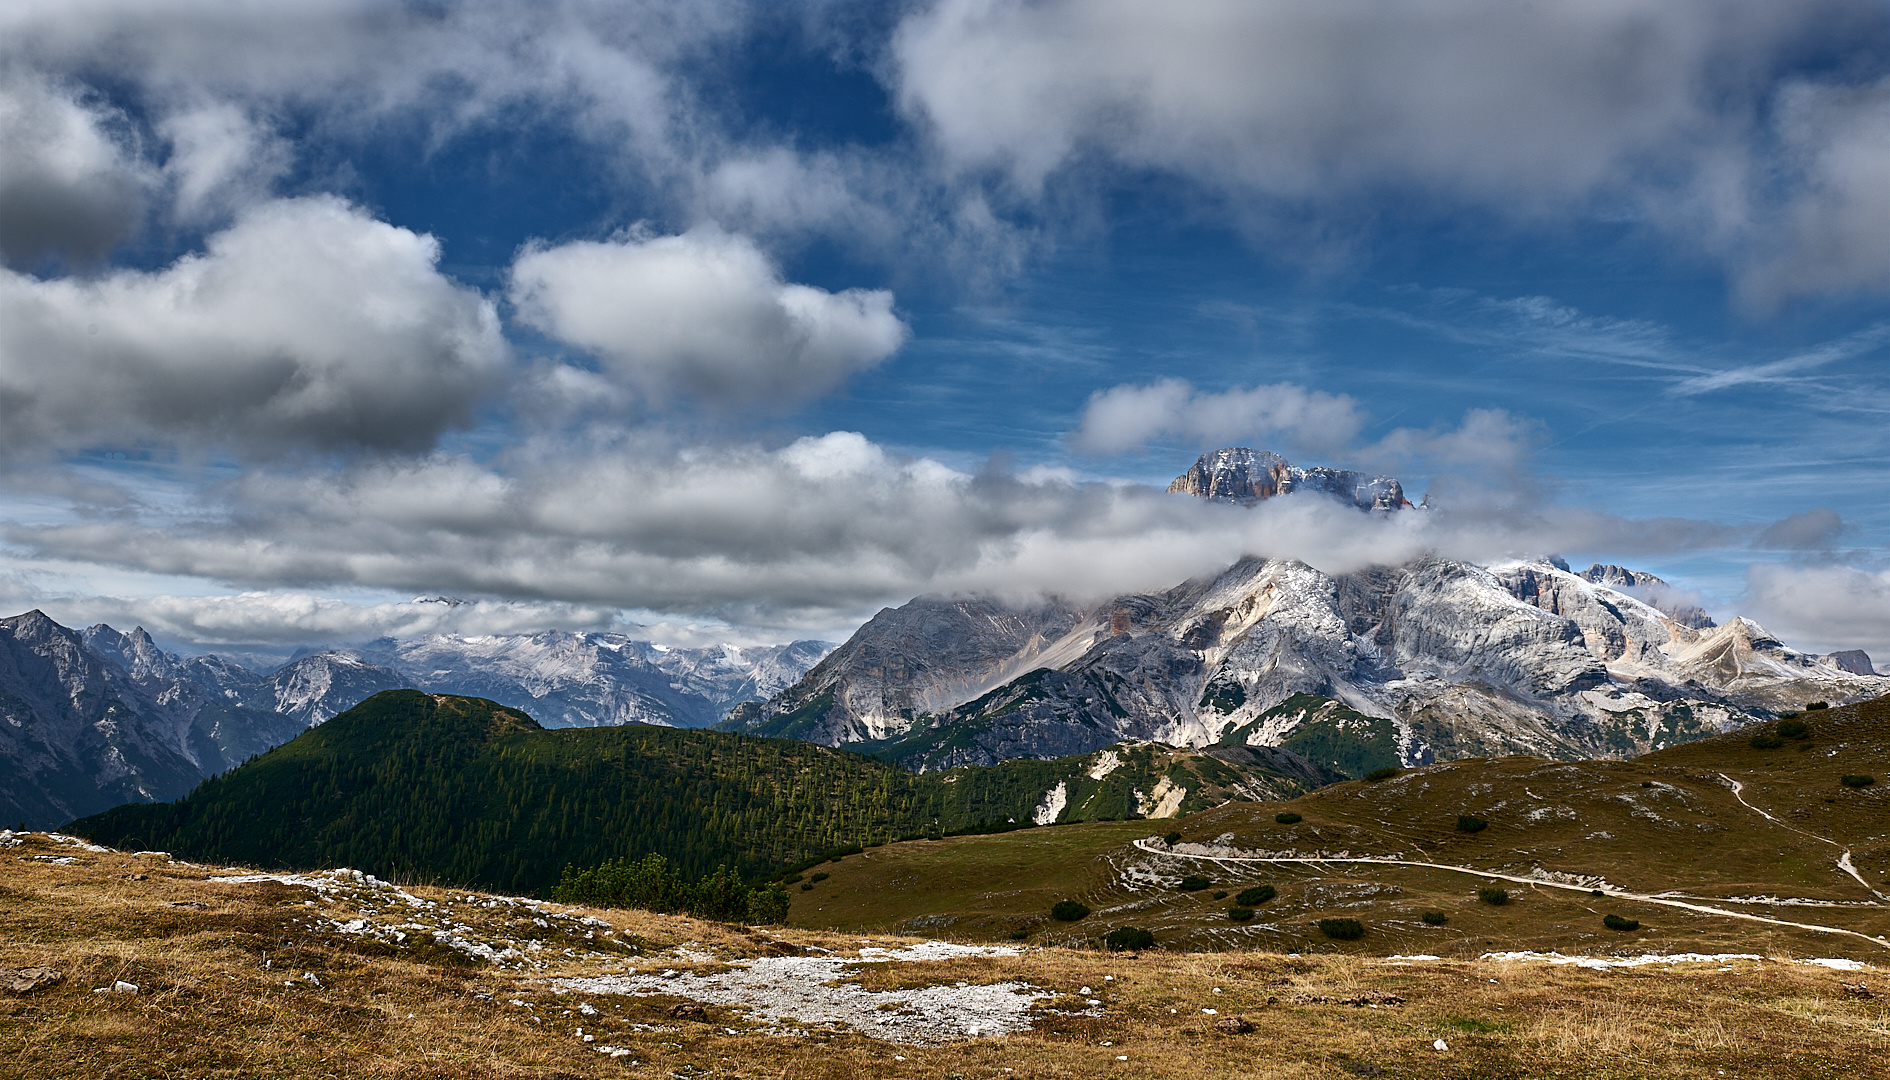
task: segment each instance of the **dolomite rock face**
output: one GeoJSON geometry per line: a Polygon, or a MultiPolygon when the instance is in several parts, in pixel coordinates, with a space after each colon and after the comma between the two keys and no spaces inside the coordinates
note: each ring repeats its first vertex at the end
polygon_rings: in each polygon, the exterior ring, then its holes
{"type": "MultiPolygon", "coordinates": [[[[1640,599],[1682,625],[1695,629],[1711,628],[1715,624],[1705,611],[1683,596],[1669,584],[1653,574],[1631,570],[1612,564],[1594,564],[1578,575],[1585,580],[1640,599]]],[[[1565,564],[1553,563],[1562,569],[1569,569],[1565,564]]]]}
{"type": "Polygon", "coordinates": [[[1246,559],[1219,575],[1160,593],[1120,597],[1085,612],[1058,605],[1013,611],[989,601],[922,600],[880,614],[798,685],[769,702],[730,714],[734,728],[873,750],[923,769],[1085,753],[1127,739],[1201,748],[1231,737],[1247,745],[1282,745],[1321,713],[1278,708],[1300,694],[1341,702],[1361,725],[1384,723],[1398,760],[1414,763],[1472,755],[1519,753],[1558,758],[1628,756],[1710,734],[1815,700],[1848,701],[1890,692],[1890,678],[1859,674],[1785,647],[1747,619],[1704,628],[1688,626],[1641,600],[1544,560],[1485,567],[1436,557],[1336,577],[1291,560],[1246,559]]]}
{"type": "Polygon", "coordinates": [[[920,598],[896,609],[883,609],[845,643],[808,671],[805,677],[764,704],[738,705],[721,727],[758,734],[795,738],[831,745],[881,740],[906,734],[916,717],[943,711],[1021,675],[1055,643],[1068,637],[1084,613],[1058,602],[1016,610],[993,600],[920,598]]]}
{"type": "Polygon", "coordinates": [[[194,679],[187,662],[159,651],[141,630],[125,636],[107,627],[81,632],[64,627],[37,610],[0,621],[0,817],[47,828],[127,801],[174,798],[186,792],[206,775],[221,771],[268,746],[279,728],[295,724],[243,709],[194,679]]]}
{"type": "Polygon", "coordinates": [[[1231,446],[1202,455],[1190,469],[1170,483],[1167,491],[1211,499],[1248,503],[1298,491],[1313,491],[1340,498],[1366,510],[1396,510],[1410,507],[1399,482],[1393,478],[1322,467],[1304,468],[1290,464],[1274,452],[1231,446]]]}

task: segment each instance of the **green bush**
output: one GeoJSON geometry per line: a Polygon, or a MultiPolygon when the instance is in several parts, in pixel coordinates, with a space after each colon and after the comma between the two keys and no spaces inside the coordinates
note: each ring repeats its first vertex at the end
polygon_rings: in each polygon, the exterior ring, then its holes
{"type": "Polygon", "coordinates": [[[1237,906],[1229,909],[1228,914],[1229,919],[1236,922],[1247,922],[1254,918],[1255,912],[1252,907],[1237,906]]]}
{"type": "Polygon", "coordinates": [[[1369,782],[1375,783],[1395,777],[1402,772],[1402,768],[1397,766],[1389,766],[1372,770],[1366,774],[1365,779],[1369,782]]]}
{"type": "Polygon", "coordinates": [[[1783,740],[1777,736],[1767,733],[1760,733],[1752,736],[1749,741],[1750,746],[1755,749],[1773,749],[1783,746],[1783,740]]]}
{"type": "Polygon", "coordinates": [[[650,854],[639,860],[608,860],[584,871],[567,864],[549,898],[559,902],[618,908],[637,908],[664,913],[681,912],[706,919],[739,923],[749,918],[755,892],[770,894],[759,901],[762,911],[773,911],[777,904],[785,915],[786,893],[780,886],[771,884],[750,890],[734,869],[724,866],[693,882],[684,881],[679,871],[662,855],[650,854]]]}
{"type": "Polygon", "coordinates": [[[1871,786],[1876,782],[1874,776],[1866,774],[1846,774],[1841,777],[1841,782],[1845,787],[1860,788],[1871,786]]]}
{"type": "Polygon", "coordinates": [[[1170,831],[1164,838],[1165,842],[1171,846],[1178,842],[1182,839],[1182,834],[1178,831],[1170,831]]]}
{"type": "Polygon", "coordinates": [[[1460,815],[1457,820],[1456,830],[1465,833],[1478,833],[1487,828],[1489,823],[1485,820],[1471,815],[1460,815]]]}
{"type": "Polygon", "coordinates": [[[1130,927],[1122,927],[1108,932],[1103,939],[1104,946],[1112,951],[1136,951],[1153,947],[1155,943],[1154,935],[1147,929],[1130,927]]]}
{"type": "Polygon", "coordinates": [[[810,881],[805,881],[800,884],[801,891],[812,891],[814,887],[814,883],[810,881]]]}
{"type": "Polygon", "coordinates": [[[1358,920],[1350,918],[1327,918],[1318,921],[1318,928],[1327,938],[1347,941],[1360,939],[1364,934],[1366,929],[1358,920]]]}
{"type": "Polygon", "coordinates": [[[1059,901],[1052,906],[1051,911],[1052,917],[1060,921],[1067,922],[1079,921],[1091,913],[1091,909],[1079,902],[1067,899],[1059,901]]]}
{"type": "Polygon", "coordinates": [[[1184,877],[1177,886],[1180,890],[1193,892],[1200,891],[1210,888],[1214,883],[1208,878],[1195,875],[1190,875],[1184,877]]]}
{"type": "Polygon", "coordinates": [[[1275,814],[1275,819],[1276,823],[1285,824],[1296,824],[1303,820],[1302,815],[1295,812],[1286,811],[1275,814]]]}
{"type": "Polygon", "coordinates": [[[1212,899],[1217,900],[1225,899],[1229,895],[1227,891],[1223,890],[1218,890],[1212,893],[1212,899]]]}
{"type": "Polygon", "coordinates": [[[1477,894],[1480,901],[1496,906],[1501,906],[1507,904],[1510,898],[1508,890],[1504,888],[1493,886],[1487,886],[1479,889],[1477,894]]]}
{"type": "Polygon", "coordinates": [[[782,885],[790,885],[798,883],[803,880],[803,875],[799,873],[794,873],[780,880],[782,885]]]}
{"type": "Polygon", "coordinates": [[[1781,722],[1776,729],[1778,735],[1786,738],[1801,739],[1809,736],[1809,726],[1801,720],[1789,719],[1781,722]]]}
{"type": "Polygon", "coordinates": [[[1637,930],[1640,926],[1638,920],[1627,919],[1615,914],[1609,914],[1603,917],[1603,925],[1611,930],[1627,932],[1637,930]]]}
{"type": "Polygon", "coordinates": [[[785,887],[777,884],[755,888],[747,896],[747,922],[758,925],[779,924],[785,922],[790,905],[790,896],[785,887]]]}
{"type": "Polygon", "coordinates": [[[814,873],[810,877],[811,882],[818,882],[826,880],[830,877],[829,873],[823,871],[814,873]]]}
{"type": "Polygon", "coordinates": [[[1806,711],[1819,710],[1824,710],[1830,707],[1828,702],[1820,701],[1815,701],[1807,704],[1806,711]]]}
{"type": "Polygon", "coordinates": [[[1437,911],[1424,912],[1421,916],[1422,921],[1428,925],[1435,926],[1440,926],[1444,925],[1449,921],[1448,917],[1445,913],[1437,911]]]}
{"type": "Polygon", "coordinates": [[[1275,887],[1271,885],[1260,885],[1243,890],[1236,895],[1235,900],[1237,904],[1243,907],[1255,907],[1271,900],[1277,895],[1275,887]]]}

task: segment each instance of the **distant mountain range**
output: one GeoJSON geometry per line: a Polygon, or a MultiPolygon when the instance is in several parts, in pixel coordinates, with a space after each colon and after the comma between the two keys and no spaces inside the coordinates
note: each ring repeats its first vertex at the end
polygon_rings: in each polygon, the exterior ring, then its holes
{"type": "MultiPolygon", "coordinates": [[[[1402,565],[1331,576],[1299,561],[1246,558],[1218,575],[1085,608],[1055,601],[1019,608],[984,599],[924,598],[881,612],[797,683],[769,700],[732,710],[724,728],[857,747],[921,769],[1085,752],[1128,738],[1185,746],[1289,744],[1305,724],[1322,725],[1323,765],[1382,759],[1411,764],[1468,756],[1520,753],[1556,758],[1624,757],[1708,735],[1814,701],[1849,702],[1890,692],[1861,651],[1817,657],[1788,649],[1757,624],[1741,617],[1719,626],[1658,577],[1604,564],[1576,573],[1557,558],[1484,566],[1433,556],[1402,565]],[[1335,704],[1335,709],[1281,706],[1306,697],[1335,704]]],[[[1205,455],[1170,490],[1249,502],[1310,489],[1375,513],[1406,505],[1395,479],[1293,467],[1267,452],[1230,448],[1205,455]]]]}
{"type": "Polygon", "coordinates": [[[0,823],[49,827],[127,801],[166,801],[382,691],[401,688],[480,696],[529,712],[549,727],[589,727],[633,723],[702,728],[716,722],[736,703],[769,697],[794,682],[833,647],[805,640],[782,646],[667,649],[620,635],[550,632],[532,635],[467,638],[445,636],[379,641],[359,649],[316,653],[263,673],[214,656],[186,658],[161,650],[141,628],[127,634],[101,624],[82,630],[67,628],[36,611],[0,621],[0,823]]]}
{"type": "Polygon", "coordinates": [[[377,874],[543,895],[564,867],[660,853],[694,877],[726,864],[751,875],[840,849],[907,838],[1138,816],[1174,817],[1235,799],[1289,799],[1337,778],[1289,752],[1233,746],[1203,753],[1129,744],[1059,761],[1021,761],[919,776],[865,757],[799,742],[639,725],[547,731],[522,712],[474,698],[389,690],[169,803],[125,805],[72,823],[78,834],[121,847],[161,848],[188,859],[300,868],[347,865],[377,874]]]}

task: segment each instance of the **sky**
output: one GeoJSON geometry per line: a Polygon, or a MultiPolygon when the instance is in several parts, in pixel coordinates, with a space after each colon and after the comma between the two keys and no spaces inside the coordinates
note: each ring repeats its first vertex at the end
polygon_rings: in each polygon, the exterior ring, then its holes
{"type": "Polygon", "coordinates": [[[1436,554],[1484,563],[1552,555],[1654,571],[1722,618],[1744,614],[1801,650],[1865,649],[1890,662],[1890,5],[1859,0],[1430,0],[1178,0],[400,3],[353,0],[16,0],[0,8],[0,608],[147,629],[172,648],[261,656],[388,635],[611,629],[676,645],[841,637],[878,609],[924,593],[1091,599],[1168,587],[1249,554],[1302,559],[1332,573],[1436,554]],[[1309,495],[1235,508],[1163,491],[1203,451],[1229,444],[1398,477],[1427,510],[1371,517],[1309,495]]]}

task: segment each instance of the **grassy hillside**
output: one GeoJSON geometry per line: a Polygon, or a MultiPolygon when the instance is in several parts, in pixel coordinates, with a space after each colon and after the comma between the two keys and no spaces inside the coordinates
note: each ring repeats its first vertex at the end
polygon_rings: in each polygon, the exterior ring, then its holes
{"type": "MultiPolygon", "coordinates": [[[[751,929],[636,912],[598,911],[423,887],[404,890],[339,872],[278,881],[144,855],[85,850],[51,836],[0,837],[0,1076],[53,1077],[346,1077],[352,1080],[531,1080],[632,1077],[737,1080],[975,1077],[1130,1080],[1394,1077],[1402,1080],[1659,1078],[1818,1080],[1879,1075],[1888,1050],[1879,971],[1836,971],[1771,957],[1605,969],[1490,959],[1396,960],[1328,953],[962,949],[910,937],[751,929]],[[1875,999],[1845,991],[1865,983],[1875,999]]],[[[1005,844],[1129,827],[1118,822],[994,838],[1005,844]]]]}
{"type": "Polygon", "coordinates": [[[1164,825],[1092,825],[1041,836],[968,837],[885,849],[838,867],[808,895],[798,895],[790,920],[807,927],[945,931],[998,941],[1013,937],[1050,944],[1092,943],[1114,926],[1147,926],[1167,946],[1475,955],[1487,949],[1781,952],[1890,961],[1890,944],[1845,934],[1890,935],[1890,810],[1890,699],[1804,714],[1802,735],[1777,721],[1626,761],[1556,762],[1530,758],[1470,759],[1406,770],[1386,780],[1337,783],[1286,803],[1232,802],[1164,825]],[[1276,891],[1246,922],[1228,917],[1236,893],[1260,885],[1276,891]],[[1367,931],[1356,943],[1331,940],[1316,927],[1322,918],[1356,918],[1367,931]],[[1063,897],[1082,901],[1094,914],[1075,924],[1053,921],[1048,906],[1063,897]],[[1494,906],[1477,895],[1486,885],[1509,890],[1509,903],[1494,906]],[[1642,924],[1633,931],[1610,931],[1601,921],[1609,913],[1642,924]],[[1208,889],[1177,888],[1188,874],[1209,878],[1208,889]],[[1875,771],[1877,784],[1846,786],[1858,779],[1875,771]],[[1179,832],[1176,846],[1147,838],[1179,832]]]}
{"type": "Polygon", "coordinates": [[[1057,821],[1186,812],[1233,797],[1304,791],[1305,783],[1200,755],[1154,747],[1124,748],[1112,770],[1097,769],[1094,755],[1056,762],[1022,762],[917,776],[865,757],[801,742],[644,726],[545,730],[523,713],[478,699],[389,690],[168,805],[131,804],[73,823],[72,831],[118,847],[163,848],[191,858],[277,867],[353,866],[378,874],[539,894],[555,882],[562,867],[660,852],[691,877],[728,863],[750,876],[841,847],[1032,821],[1052,791],[1063,790],[1057,821]]]}

